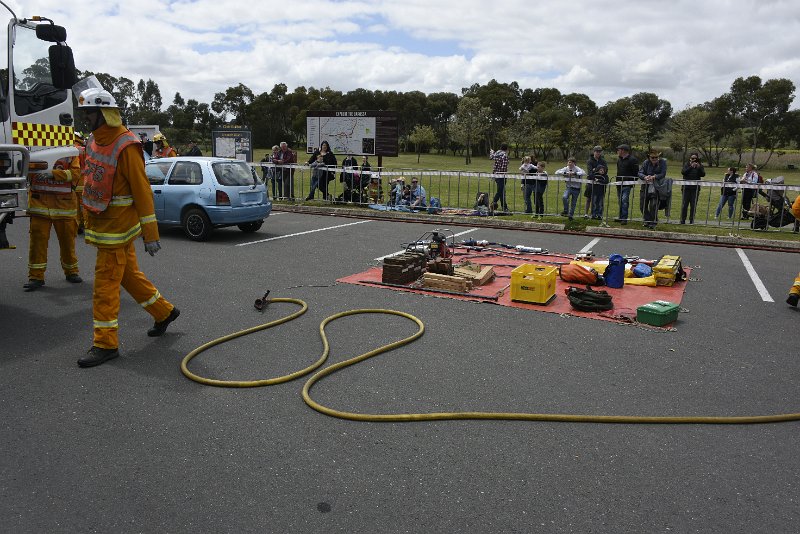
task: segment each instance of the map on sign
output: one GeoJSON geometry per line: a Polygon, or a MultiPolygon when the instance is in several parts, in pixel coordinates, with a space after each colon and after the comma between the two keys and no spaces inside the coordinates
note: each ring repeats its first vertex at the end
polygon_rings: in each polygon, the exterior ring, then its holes
{"type": "Polygon", "coordinates": [[[375,155],[376,118],[366,116],[348,117],[334,116],[307,117],[308,150],[310,154],[319,147],[321,142],[326,140],[334,153],[345,154],[356,154],[375,155]]]}

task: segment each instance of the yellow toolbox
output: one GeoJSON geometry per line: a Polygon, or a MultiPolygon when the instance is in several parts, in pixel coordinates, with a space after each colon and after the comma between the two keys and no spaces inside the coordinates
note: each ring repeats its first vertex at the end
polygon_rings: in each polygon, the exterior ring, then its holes
{"type": "Polygon", "coordinates": [[[555,294],[557,271],[557,267],[531,264],[524,264],[512,270],[511,275],[511,300],[539,304],[547,304],[555,298],[555,294]]]}
{"type": "Polygon", "coordinates": [[[664,255],[653,267],[653,274],[656,280],[656,284],[660,286],[672,286],[674,283],[681,267],[681,260],[680,256],[674,256],[664,255]]]}

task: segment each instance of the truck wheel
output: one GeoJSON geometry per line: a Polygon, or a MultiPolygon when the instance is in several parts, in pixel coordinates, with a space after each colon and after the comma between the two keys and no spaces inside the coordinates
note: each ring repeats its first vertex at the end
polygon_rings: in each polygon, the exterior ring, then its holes
{"type": "Polygon", "coordinates": [[[183,216],[182,226],[187,236],[194,241],[205,241],[212,230],[212,226],[208,217],[204,211],[200,209],[195,208],[187,211],[183,216]]]}

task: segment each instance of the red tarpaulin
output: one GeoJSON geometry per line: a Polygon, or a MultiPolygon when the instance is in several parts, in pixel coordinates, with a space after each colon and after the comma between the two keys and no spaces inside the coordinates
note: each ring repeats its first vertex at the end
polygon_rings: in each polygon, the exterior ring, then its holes
{"type": "MultiPolygon", "coordinates": [[[[412,285],[387,285],[382,283],[382,267],[373,267],[365,271],[339,279],[338,282],[400,290],[442,297],[493,303],[505,306],[619,322],[633,322],[636,317],[636,309],[643,304],[659,300],[680,304],[687,282],[678,280],[671,286],[658,286],[654,287],[631,285],[626,284],[623,288],[592,287],[596,290],[605,290],[612,296],[614,309],[601,312],[586,312],[573,309],[564,292],[569,286],[582,287],[577,284],[564,282],[557,276],[556,281],[555,298],[547,304],[533,304],[511,300],[511,271],[522,264],[551,265],[569,263],[572,256],[565,254],[518,254],[510,251],[462,253],[457,251],[453,258],[453,265],[466,260],[482,266],[492,266],[496,277],[490,282],[481,286],[476,286],[466,294],[417,288],[412,285]]],[[[690,269],[684,269],[688,277],[690,269]]]]}

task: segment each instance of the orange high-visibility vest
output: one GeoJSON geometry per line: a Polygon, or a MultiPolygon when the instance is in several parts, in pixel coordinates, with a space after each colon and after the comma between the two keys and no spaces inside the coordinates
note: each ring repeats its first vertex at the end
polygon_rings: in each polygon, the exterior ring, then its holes
{"type": "MultiPolygon", "coordinates": [[[[52,178],[44,178],[44,173],[30,173],[30,191],[35,192],[70,195],[72,192],[72,181],[59,181],[52,178]]],[[[53,170],[67,170],[71,167],[72,157],[65,157],[58,160],[54,163],[53,170]]],[[[73,176],[72,179],[77,180],[78,176],[73,176]]]]}
{"type": "Polygon", "coordinates": [[[101,213],[106,210],[112,197],[113,181],[119,156],[123,149],[132,144],[140,143],[139,138],[128,129],[121,134],[109,145],[103,146],[97,144],[91,135],[86,151],[85,167],[81,170],[84,181],[84,187],[82,201],[85,208],[94,213],[101,213]]]}

